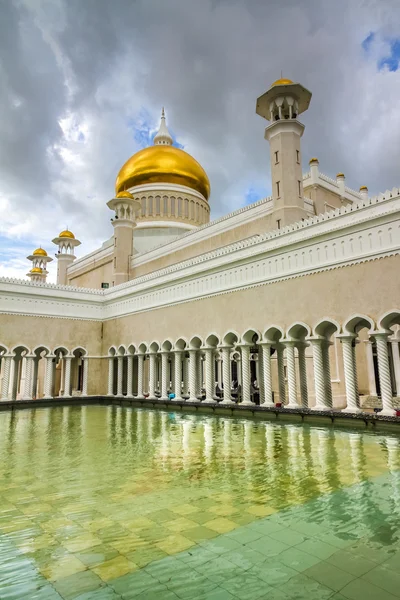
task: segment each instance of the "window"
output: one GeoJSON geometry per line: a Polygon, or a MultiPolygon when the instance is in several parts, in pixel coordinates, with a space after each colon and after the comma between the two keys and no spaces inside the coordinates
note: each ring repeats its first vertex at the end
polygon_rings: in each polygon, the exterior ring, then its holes
{"type": "Polygon", "coordinates": [[[181,217],[182,215],[182,199],[180,198],[178,198],[178,217],[181,217]]]}
{"type": "Polygon", "coordinates": [[[279,160],[279,151],[275,151],[275,164],[278,164],[279,160]]]}
{"type": "Polygon", "coordinates": [[[114,257],[114,269],[116,269],[116,257],[114,257]]]}
{"type": "Polygon", "coordinates": [[[277,197],[280,197],[280,183],[279,181],[277,182],[276,183],[277,197]]]}
{"type": "Polygon", "coordinates": [[[296,150],[296,155],[297,163],[300,163],[300,155],[299,150],[296,150]]]}
{"type": "Polygon", "coordinates": [[[300,197],[301,195],[301,182],[299,179],[298,184],[298,191],[300,197]]]}
{"type": "Polygon", "coordinates": [[[108,289],[109,287],[109,283],[103,282],[101,284],[101,288],[104,289],[108,289]]]}
{"type": "Polygon", "coordinates": [[[175,216],[175,197],[171,197],[170,202],[171,200],[171,216],[175,216]]]}
{"type": "Polygon", "coordinates": [[[281,227],[281,221],[279,218],[277,221],[277,228],[280,229],[281,227]]]}
{"type": "Polygon", "coordinates": [[[160,206],[161,200],[160,196],[157,196],[156,199],[156,215],[160,215],[160,206]]]}

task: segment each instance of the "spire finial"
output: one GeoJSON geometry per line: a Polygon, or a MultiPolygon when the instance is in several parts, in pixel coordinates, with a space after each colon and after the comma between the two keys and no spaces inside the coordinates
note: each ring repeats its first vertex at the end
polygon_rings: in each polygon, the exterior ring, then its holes
{"type": "Polygon", "coordinates": [[[154,138],[154,145],[172,145],[173,141],[172,137],[169,132],[166,123],[165,112],[164,107],[162,107],[160,128],[154,138]]]}

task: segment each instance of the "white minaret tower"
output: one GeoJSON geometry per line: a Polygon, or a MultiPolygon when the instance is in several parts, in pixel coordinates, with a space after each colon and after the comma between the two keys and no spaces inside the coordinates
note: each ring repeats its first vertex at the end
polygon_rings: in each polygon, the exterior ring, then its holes
{"type": "Polygon", "coordinates": [[[74,237],[76,236],[70,231],[67,229],[60,233],[58,237],[55,238],[51,241],[58,246],[58,250],[56,257],[58,261],[57,270],[57,284],[64,285],[68,285],[67,272],[68,267],[75,259],[74,248],[82,243],[74,237]]]}
{"type": "Polygon", "coordinates": [[[271,176],[272,182],[272,192],[274,207],[272,224],[274,228],[279,228],[307,217],[304,207],[303,190],[303,180],[301,162],[301,149],[300,140],[305,127],[297,118],[299,114],[307,110],[311,99],[311,93],[301,85],[290,80],[282,78],[273,83],[269,90],[257,99],[256,113],[271,122],[265,129],[265,137],[270,143],[271,176]]]}
{"type": "Polygon", "coordinates": [[[127,191],[122,191],[117,193],[116,197],[111,199],[107,204],[110,209],[115,211],[114,217],[111,219],[114,230],[113,276],[113,285],[117,285],[125,282],[129,280],[130,272],[130,263],[133,252],[133,230],[136,225],[136,212],[140,205],[139,201],[135,200],[131,193],[127,191]]]}
{"type": "Polygon", "coordinates": [[[52,261],[53,259],[49,257],[46,251],[40,247],[33,251],[32,255],[30,255],[26,258],[32,262],[32,266],[31,270],[26,274],[31,280],[33,282],[38,282],[45,283],[48,274],[47,267],[47,263],[52,261]]]}

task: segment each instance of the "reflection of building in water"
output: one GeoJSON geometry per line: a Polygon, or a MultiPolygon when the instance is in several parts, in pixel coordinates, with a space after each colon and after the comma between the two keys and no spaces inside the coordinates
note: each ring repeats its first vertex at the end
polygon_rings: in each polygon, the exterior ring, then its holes
{"type": "Polygon", "coordinates": [[[164,110],[154,144],[131,155],[116,176],[114,196],[107,204],[112,213],[110,237],[93,253],[76,258],[75,252],[81,243],[68,228],[53,239],[57,252],[57,285],[46,284],[47,263],[52,260],[44,249],[38,248],[28,257],[32,267],[27,281],[0,279],[0,386],[2,400],[97,395],[115,397],[162,398],[165,402],[172,392],[177,399],[210,402],[274,405],[278,401],[286,406],[328,410],[333,407],[352,412],[381,405],[385,415],[393,415],[400,401],[400,310],[398,297],[400,194],[398,187],[370,198],[365,184],[357,191],[349,188],[341,171],[332,179],[320,171],[318,158],[311,158],[304,173],[301,141],[305,128],[299,118],[310,106],[311,92],[288,79],[278,79],[257,99],[256,113],[265,120],[265,137],[269,144],[271,171],[271,195],[210,221],[212,202],[209,178],[201,165],[189,154],[178,147],[169,133],[164,110]]]}

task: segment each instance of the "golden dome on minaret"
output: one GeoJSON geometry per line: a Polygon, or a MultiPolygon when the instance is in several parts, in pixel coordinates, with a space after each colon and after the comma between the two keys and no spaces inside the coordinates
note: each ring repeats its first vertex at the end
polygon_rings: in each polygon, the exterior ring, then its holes
{"type": "Polygon", "coordinates": [[[133,197],[131,193],[127,191],[121,191],[116,194],[116,198],[127,198],[132,199],[133,197]]]}
{"type": "Polygon", "coordinates": [[[43,249],[42,248],[38,248],[34,250],[33,253],[34,256],[47,256],[47,252],[43,249]]]}
{"type": "Polygon", "coordinates": [[[30,273],[35,274],[42,274],[43,272],[42,268],[38,267],[33,267],[30,272],[30,273]]]}
{"type": "Polygon", "coordinates": [[[117,194],[136,186],[160,183],[182,185],[197,191],[208,200],[210,193],[210,183],[206,173],[202,167],[194,158],[184,151],[171,145],[173,141],[166,127],[164,111],[163,110],[160,129],[154,139],[154,145],[143,149],[132,156],[121,168],[116,179],[115,189],[117,194]]]}
{"type": "Polygon", "coordinates": [[[273,83],[271,87],[279,85],[286,85],[293,84],[293,81],[289,79],[285,78],[280,78],[273,83]]]}
{"type": "Polygon", "coordinates": [[[64,230],[59,234],[59,238],[66,238],[75,239],[75,238],[74,234],[70,231],[68,230],[64,230]]]}

